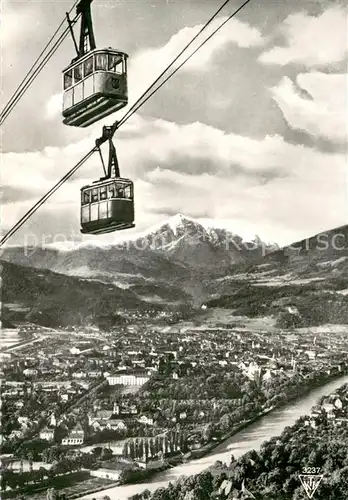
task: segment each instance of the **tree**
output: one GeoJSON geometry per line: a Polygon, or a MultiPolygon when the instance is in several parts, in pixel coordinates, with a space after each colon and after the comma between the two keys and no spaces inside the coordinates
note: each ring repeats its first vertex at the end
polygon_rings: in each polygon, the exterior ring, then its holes
{"type": "Polygon", "coordinates": [[[103,448],[100,446],[96,447],[92,449],[92,454],[97,457],[100,457],[103,452],[103,448]]]}
{"type": "Polygon", "coordinates": [[[29,471],[32,472],[33,470],[33,454],[34,453],[30,452],[28,454],[29,467],[29,471]]]}
{"type": "Polygon", "coordinates": [[[229,415],[225,414],[220,420],[220,423],[219,421],[221,431],[224,433],[228,431],[230,427],[230,419],[229,415]]]}
{"type": "Polygon", "coordinates": [[[113,455],[113,453],[112,449],[108,448],[104,448],[102,449],[101,460],[107,461],[111,459],[113,455]]]}

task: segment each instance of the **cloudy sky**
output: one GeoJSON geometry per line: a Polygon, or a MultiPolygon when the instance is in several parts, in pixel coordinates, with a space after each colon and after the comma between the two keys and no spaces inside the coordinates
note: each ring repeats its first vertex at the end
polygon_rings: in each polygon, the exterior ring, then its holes
{"type": "MultiPolygon", "coordinates": [[[[344,0],[253,0],[215,36],[135,115],[119,130],[115,138],[122,174],[135,181],[137,232],[178,213],[182,213],[206,222],[211,220],[244,236],[257,234],[263,239],[283,244],[347,222],[347,13],[344,0]]],[[[9,228],[59,179],[91,148],[103,125],[123,116],[124,111],[87,129],[78,129],[62,125],[60,113],[61,89],[61,71],[74,56],[72,41],[68,38],[9,116],[2,130],[2,228],[9,228]]],[[[221,5],[223,0],[93,0],[93,10],[97,45],[118,48],[129,53],[129,90],[131,104],[221,5]]],[[[7,101],[71,6],[72,0],[2,1],[2,75],[3,104],[7,101]]],[[[51,198],[13,239],[10,243],[44,243],[79,237],[79,188],[103,175],[97,154],[51,198]]],[[[215,24],[213,29],[241,4],[242,0],[231,0],[215,24]]]]}

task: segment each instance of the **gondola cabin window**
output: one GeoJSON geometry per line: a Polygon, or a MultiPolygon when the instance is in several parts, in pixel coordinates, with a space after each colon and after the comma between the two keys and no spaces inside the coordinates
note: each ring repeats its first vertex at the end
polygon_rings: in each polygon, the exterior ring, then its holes
{"type": "Polygon", "coordinates": [[[83,74],[82,69],[83,71],[83,67],[82,64],[81,64],[74,68],[74,82],[76,83],[82,80],[83,74]]]}
{"type": "Polygon", "coordinates": [[[81,200],[83,205],[89,204],[90,202],[90,190],[82,192],[82,200],[81,200]]]}
{"type": "Polygon", "coordinates": [[[120,75],[125,73],[125,59],[120,56],[109,54],[108,59],[108,70],[115,73],[120,75]]]}
{"type": "Polygon", "coordinates": [[[115,188],[114,184],[112,184],[108,186],[108,198],[110,199],[115,198],[115,188]]]}
{"type": "Polygon", "coordinates": [[[126,186],[124,190],[124,194],[126,199],[131,199],[132,197],[132,191],[131,186],[126,186]]]}
{"type": "Polygon", "coordinates": [[[124,186],[117,186],[116,184],[116,198],[125,198],[124,193],[124,186]]]}
{"type": "Polygon", "coordinates": [[[93,190],[92,188],[91,202],[93,203],[98,202],[98,188],[94,188],[93,190]]]}
{"type": "Polygon", "coordinates": [[[93,73],[93,56],[90,56],[84,63],[84,77],[86,77],[93,73]]]}
{"type": "Polygon", "coordinates": [[[100,189],[100,200],[106,200],[107,198],[107,186],[102,186],[100,189]]]}
{"type": "Polygon", "coordinates": [[[100,70],[105,71],[107,71],[108,67],[108,55],[106,54],[96,54],[95,57],[95,67],[96,71],[100,70]]]}
{"type": "Polygon", "coordinates": [[[73,85],[73,73],[71,69],[64,74],[64,90],[67,89],[73,85]]]}

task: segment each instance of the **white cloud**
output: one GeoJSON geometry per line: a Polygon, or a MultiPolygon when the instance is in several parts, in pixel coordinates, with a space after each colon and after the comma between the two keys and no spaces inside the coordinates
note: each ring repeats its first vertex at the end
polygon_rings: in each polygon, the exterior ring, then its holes
{"type": "Polygon", "coordinates": [[[308,93],[311,98],[301,96],[295,85],[288,77],[284,77],[278,85],[272,89],[273,98],[279,106],[286,120],[292,128],[303,130],[316,137],[320,137],[334,141],[341,142],[347,141],[348,137],[347,117],[348,107],[348,74],[329,74],[317,72],[311,73],[299,74],[296,79],[297,85],[308,93]]]}
{"type": "Polygon", "coordinates": [[[35,18],[35,14],[28,8],[23,8],[23,6],[19,9],[12,8],[10,3],[3,2],[1,12],[1,20],[0,41],[2,50],[12,48],[16,42],[24,39],[33,28],[39,26],[39,21],[35,18]]]}
{"type": "Polygon", "coordinates": [[[50,120],[56,119],[57,116],[61,114],[63,106],[63,93],[58,93],[53,95],[52,95],[48,102],[46,106],[46,118],[50,120]]]}
{"type": "MultiPolygon", "coordinates": [[[[23,64],[23,61],[20,55],[21,51],[25,51],[29,38],[35,43],[43,21],[40,13],[32,9],[29,2],[20,2],[12,4],[4,1],[1,5],[0,36],[1,62],[4,91],[12,75],[16,74],[23,64]]],[[[24,64],[25,71],[30,68],[32,61],[31,59],[28,64],[24,64]]],[[[17,87],[18,82],[13,86],[17,87]]],[[[20,74],[21,79],[24,74],[20,74]]]]}
{"type": "MultiPolygon", "coordinates": [[[[346,157],[340,154],[325,154],[310,148],[288,144],[279,135],[258,140],[224,132],[200,123],[181,125],[161,120],[146,120],[137,116],[124,127],[117,140],[121,172],[135,180],[137,226],[139,230],[158,221],[166,214],[177,211],[196,217],[230,220],[232,229],[234,224],[272,240],[288,242],[326,228],[341,224],[346,205],[346,157]]],[[[3,185],[26,188],[39,186],[43,193],[91,148],[91,142],[87,139],[65,148],[46,148],[43,152],[10,154],[3,154],[3,185]]],[[[102,174],[99,160],[96,154],[81,170],[71,182],[65,184],[36,216],[35,231],[52,233],[59,224],[58,232],[62,232],[64,224],[75,224],[78,231],[79,197],[79,188],[102,174]]],[[[6,206],[2,217],[7,228],[33,203],[23,199],[14,211],[12,204],[6,206]]]]}
{"type": "MultiPolygon", "coordinates": [[[[192,58],[182,69],[193,71],[198,69],[205,70],[211,69],[206,66],[211,60],[215,53],[231,43],[243,48],[253,47],[262,45],[265,41],[259,30],[247,24],[236,19],[231,19],[228,23],[209,40],[192,58]]],[[[135,56],[132,67],[135,72],[144,76],[150,72],[158,73],[159,69],[164,69],[193,38],[202,29],[203,25],[197,25],[193,27],[185,27],[172,36],[164,46],[156,48],[151,48],[144,51],[135,56]]],[[[228,18],[221,17],[213,21],[210,25],[184,54],[179,58],[177,65],[181,62],[206,38],[220,25],[228,18]]]]}
{"type": "MultiPolygon", "coordinates": [[[[133,83],[130,89],[130,101],[133,102],[162,72],[201,29],[204,25],[197,25],[193,27],[185,27],[172,36],[164,46],[160,47],[147,49],[139,53],[131,60],[129,69],[130,79],[133,83]]],[[[219,50],[225,48],[231,43],[243,48],[253,47],[262,45],[264,41],[260,31],[246,23],[240,21],[236,19],[232,19],[207,42],[179,71],[211,71],[211,66],[213,63],[213,58],[219,50]]],[[[208,28],[178,60],[170,71],[179,65],[190,54],[194,51],[197,46],[217,28],[220,24],[226,20],[226,17],[222,17],[215,20],[208,28]]]]}
{"type": "Polygon", "coordinates": [[[348,32],[347,27],[347,13],[345,9],[337,7],[332,7],[318,16],[312,16],[305,13],[292,14],[284,21],[280,27],[280,33],[284,36],[287,46],[276,46],[262,54],[259,59],[263,63],[277,64],[282,66],[292,63],[300,63],[310,67],[313,66],[330,65],[344,60],[348,50],[347,39],[348,32]]]}

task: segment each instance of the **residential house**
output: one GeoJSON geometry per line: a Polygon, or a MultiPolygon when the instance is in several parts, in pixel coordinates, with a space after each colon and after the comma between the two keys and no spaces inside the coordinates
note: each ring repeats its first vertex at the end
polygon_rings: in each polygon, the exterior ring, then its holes
{"type": "Polygon", "coordinates": [[[114,470],[106,468],[98,468],[98,469],[90,471],[90,476],[99,478],[112,480],[117,481],[119,480],[122,471],[120,470],[114,470]]]}
{"type": "Polygon", "coordinates": [[[88,375],[89,378],[97,378],[102,376],[102,371],[89,371],[87,375],[88,375]]]}
{"type": "Polygon", "coordinates": [[[334,399],[333,404],[338,410],[342,410],[343,406],[343,405],[342,401],[340,397],[338,397],[334,399]]]}
{"type": "Polygon", "coordinates": [[[21,426],[22,427],[27,428],[29,425],[29,417],[23,416],[19,416],[17,420],[18,420],[18,422],[21,426]]]}
{"type": "Polygon", "coordinates": [[[336,407],[331,403],[324,403],[323,405],[322,403],[322,408],[326,413],[329,419],[330,418],[334,418],[334,410],[336,410],[336,407]]]}
{"type": "Polygon", "coordinates": [[[118,415],[124,418],[131,418],[135,416],[138,412],[136,405],[132,404],[123,404],[122,406],[118,405],[115,401],[113,408],[113,410],[114,414],[118,415]]]}
{"type": "Polygon", "coordinates": [[[334,423],[335,423],[336,426],[347,425],[348,423],[348,418],[344,417],[339,417],[341,418],[336,418],[334,423]]]}
{"type": "Polygon", "coordinates": [[[54,429],[46,427],[41,431],[39,435],[40,439],[49,441],[50,442],[54,440],[54,429]]]}
{"type": "Polygon", "coordinates": [[[72,373],[72,377],[78,379],[86,378],[86,376],[87,376],[85,372],[79,371],[81,372],[76,372],[72,373]]]}
{"type": "Polygon", "coordinates": [[[18,430],[14,430],[10,433],[9,438],[9,439],[22,438],[23,436],[23,432],[18,430]]]}
{"type": "Polygon", "coordinates": [[[91,427],[93,428],[94,432],[102,431],[106,429],[107,422],[102,420],[93,420],[90,424],[91,427]]]}
{"type": "Polygon", "coordinates": [[[314,416],[311,416],[305,420],[305,424],[306,426],[310,426],[314,429],[316,429],[318,426],[319,419],[318,418],[314,416]]]}
{"type": "Polygon", "coordinates": [[[233,485],[232,481],[228,480],[223,480],[223,481],[220,486],[218,492],[221,496],[222,495],[228,496],[231,491],[233,485]]]}
{"type": "Polygon", "coordinates": [[[153,418],[149,417],[145,415],[142,415],[139,419],[138,417],[138,422],[143,424],[146,425],[153,425],[154,423],[154,422],[153,418]]]}
{"type": "Polygon", "coordinates": [[[82,445],[84,441],[85,435],[84,431],[81,425],[82,424],[77,424],[68,435],[67,437],[62,440],[62,444],[65,445],[82,445]]]}
{"type": "Polygon", "coordinates": [[[117,419],[111,419],[107,422],[106,423],[106,428],[110,430],[117,430],[122,431],[127,429],[127,425],[126,424],[123,420],[117,419]]]}
{"type": "Polygon", "coordinates": [[[121,460],[123,461],[116,462],[104,463],[103,467],[90,472],[91,477],[97,477],[106,479],[110,479],[116,481],[118,480],[123,470],[127,469],[131,466],[133,462],[128,460],[121,460]]]}
{"type": "Polygon", "coordinates": [[[89,415],[88,418],[89,425],[93,425],[94,422],[107,422],[111,418],[113,414],[113,410],[97,410],[99,411],[95,411],[93,415],[89,415]]]}
{"type": "Polygon", "coordinates": [[[38,370],[36,369],[30,368],[26,368],[28,369],[23,370],[23,375],[26,376],[37,376],[38,374],[38,370]]]}

